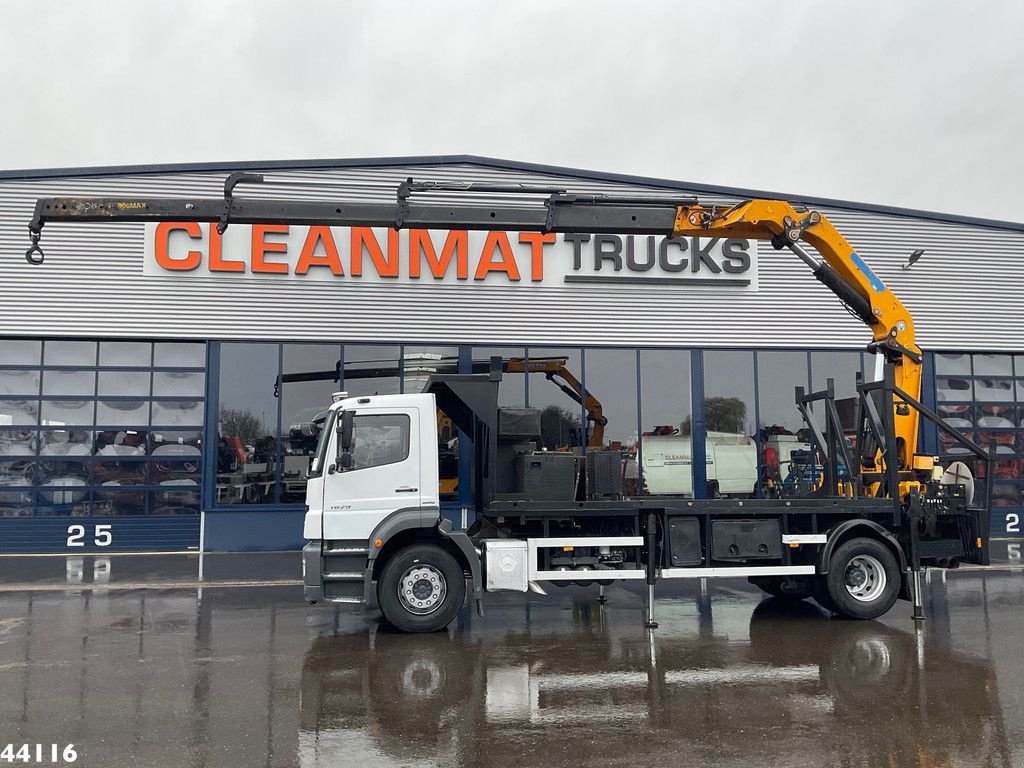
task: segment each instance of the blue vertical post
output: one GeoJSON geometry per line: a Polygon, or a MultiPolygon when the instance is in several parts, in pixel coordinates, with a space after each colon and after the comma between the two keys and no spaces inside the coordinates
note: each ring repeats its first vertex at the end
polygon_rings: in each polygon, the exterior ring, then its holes
{"type": "Polygon", "coordinates": [[[693,480],[694,498],[707,498],[706,434],[705,423],[704,394],[704,371],[702,350],[695,349],[690,351],[691,399],[691,439],[693,480]]]}
{"type": "Polygon", "coordinates": [[[200,500],[202,509],[206,509],[214,505],[216,498],[216,478],[219,438],[218,432],[219,398],[220,342],[207,342],[206,387],[206,400],[204,406],[205,416],[204,420],[202,454],[203,462],[201,496],[200,500]]]}

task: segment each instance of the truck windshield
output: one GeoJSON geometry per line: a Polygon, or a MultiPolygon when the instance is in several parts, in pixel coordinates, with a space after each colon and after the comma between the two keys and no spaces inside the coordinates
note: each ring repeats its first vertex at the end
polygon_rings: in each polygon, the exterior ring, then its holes
{"type": "Polygon", "coordinates": [[[314,421],[320,429],[319,438],[315,455],[310,466],[309,475],[316,476],[322,473],[322,469],[325,464],[326,458],[326,452],[330,436],[334,429],[337,411],[330,411],[323,421],[314,421]]]}

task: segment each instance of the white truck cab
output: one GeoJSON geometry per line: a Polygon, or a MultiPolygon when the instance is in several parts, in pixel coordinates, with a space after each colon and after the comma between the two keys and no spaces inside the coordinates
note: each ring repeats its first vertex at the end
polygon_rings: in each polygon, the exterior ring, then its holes
{"type": "Polygon", "coordinates": [[[438,515],[439,508],[436,418],[434,396],[430,394],[358,397],[342,399],[333,405],[322,428],[320,442],[309,472],[303,537],[309,540],[366,540],[381,522],[394,513],[413,511],[417,514],[438,515]],[[343,445],[344,426],[351,422],[349,445],[343,445]]]}

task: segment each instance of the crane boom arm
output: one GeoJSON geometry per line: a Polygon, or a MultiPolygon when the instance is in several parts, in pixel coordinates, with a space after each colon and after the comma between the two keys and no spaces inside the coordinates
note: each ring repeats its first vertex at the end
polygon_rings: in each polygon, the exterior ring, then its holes
{"type": "MultiPolygon", "coordinates": [[[[777,248],[789,248],[811,267],[815,276],[873,331],[872,347],[896,365],[896,386],[914,398],[920,397],[922,354],[915,342],[913,322],[908,310],[874,273],[833,225],[817,211],[802,213],[786,201],[754,199],[729,207],[707,206],[690,197],[626,197],[576,194],[556,187],[417,182],[410,179],[399,186],[395,203],[361,202],[332,203],[303,200],[234,198],[234,188],[241,183],[264,183],[263,175],[237,172],[226,179],[223,199],[139,198],[39,198],[29,227],[31,243],[25,258],[34,265],[44,261],[39,239],[45,222],[216,222],[221,233],[232,223],[482,230],[508,230],[571,233],[649,234],[671,236],[734,237],[771,242],[777,248]],[[501,206],[425,203],[411,200],[414,193],[468,192],[541,197],[542,205],[501,206]],[[820,262],[803,248],[802,241],[814,247],[822,258],[820,262]]],[[[901,467],[910,467],[917,442],[918,418],[915,412],[900,414],[897,408],[896,425],[901,467]]],[[[302,184],[286,181],[273,183],[296,187],[302,184]]]]}

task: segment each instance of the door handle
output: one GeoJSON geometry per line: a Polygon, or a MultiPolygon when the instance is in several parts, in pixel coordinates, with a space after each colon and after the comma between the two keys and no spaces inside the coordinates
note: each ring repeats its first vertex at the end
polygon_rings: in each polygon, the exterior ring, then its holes
{"type": "Polygon", "coordinates": [[[395,493],[412,492],[417,492],[419,488],[404,486],[395,489],[395,493]]]}

